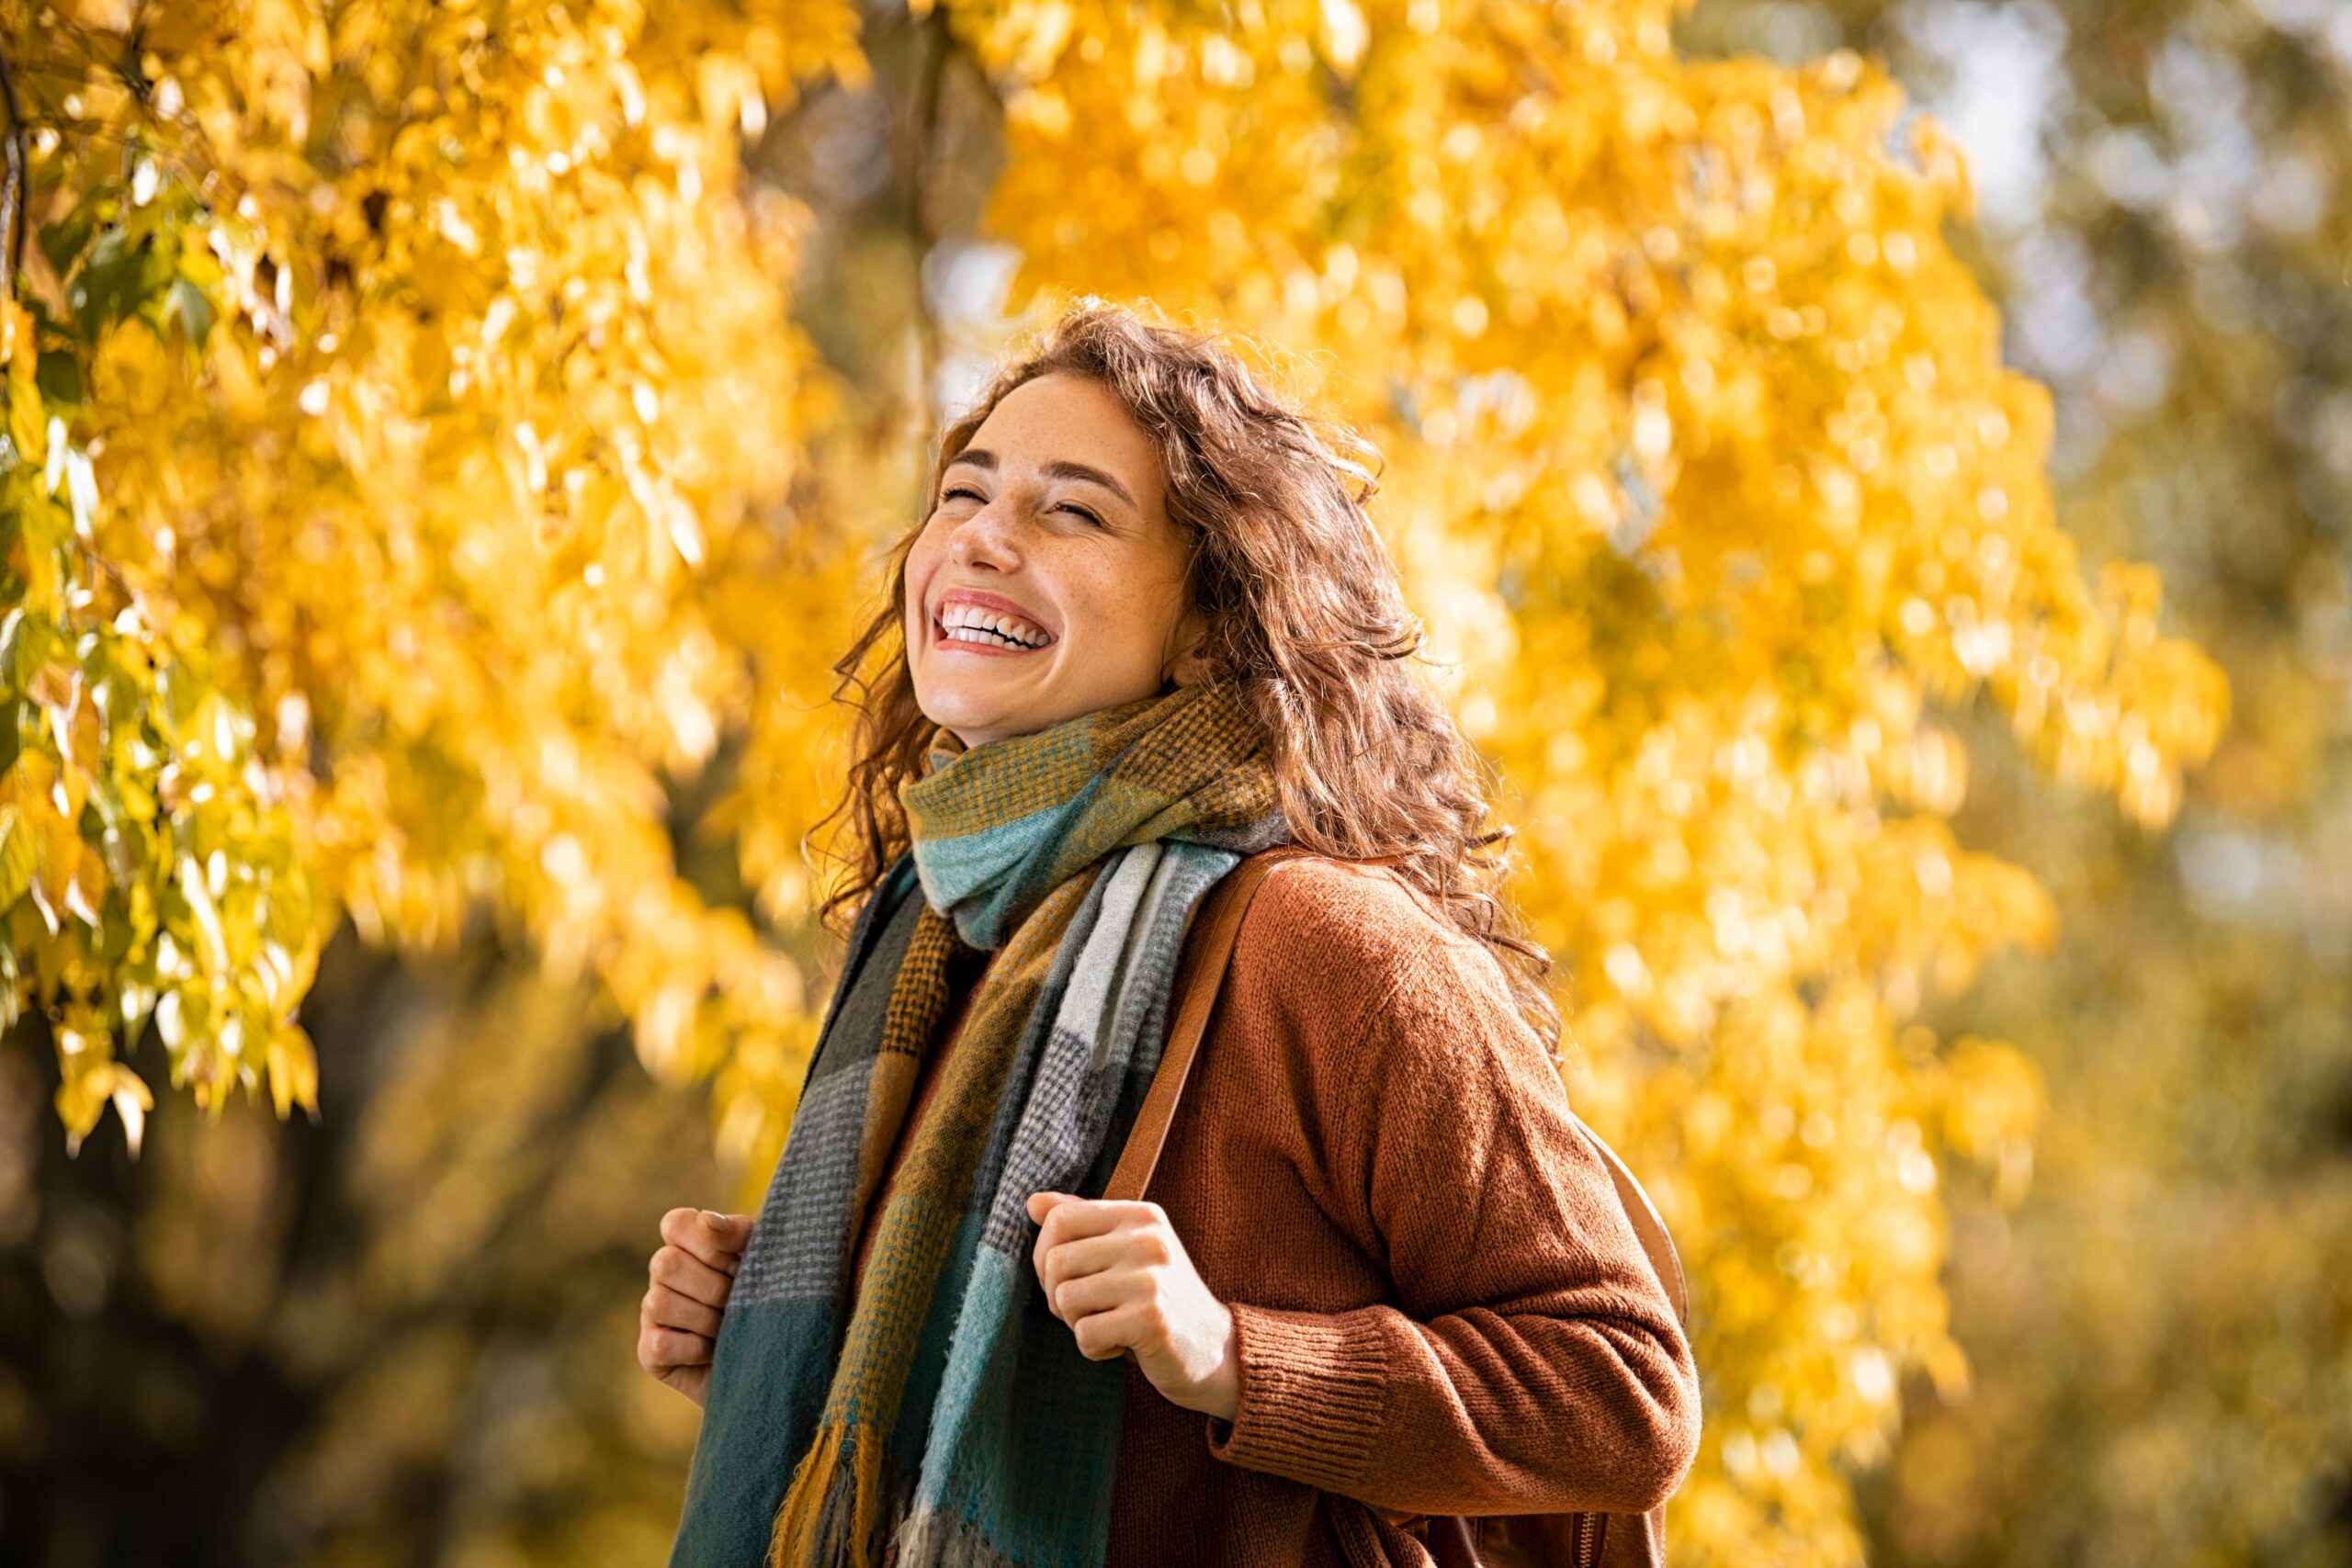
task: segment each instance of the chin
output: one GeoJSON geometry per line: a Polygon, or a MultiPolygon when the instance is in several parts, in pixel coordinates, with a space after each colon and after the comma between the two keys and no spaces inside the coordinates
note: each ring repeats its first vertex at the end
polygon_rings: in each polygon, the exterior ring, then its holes
{"type": "Polygon", "coordinates": [[[1024,724],[1018,715],[999,705],[975,700],[958,700],[957,694],[948,694],[928,700],[919,698],[918,705],[927,719],[953,731],[969,746],[981,743],[975,736],[993,737],[1019,732],[1033,726],[1024,724]]]}

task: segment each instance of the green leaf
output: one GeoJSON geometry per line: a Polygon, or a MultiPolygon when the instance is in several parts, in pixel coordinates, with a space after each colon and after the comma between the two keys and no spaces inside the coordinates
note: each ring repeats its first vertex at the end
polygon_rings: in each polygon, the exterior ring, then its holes
{"type": "Polygon", "coordinates": [[[18,518],[23,533],[27,578],[23,602],[36,614],[28,617],[28,634],[19,640],[17,659],[11,665],[19,691],[27,688],[53,641],[46,617],[62,613],[62,568],[58,557],[72,536],[72,521],[66,511],[46,497],[32,497],[19,510],[18,518]],[[37,645],[39,656],[28,666],[25,652],[37,645]],[[40,635],[35,638],[29,628],[39,626],[40,635]]]}
{"type": "Polygon", "coordinates": [[[93,960],[113,973],[119,973],[138,937],[130,913],[127,888],[110,887],[106,895],[104,918],[95,922],[93,931],[85,935],[93,960]]]}
{"type": "Polygon", "coordinates": [[[0,807],[0,912],[13,907],[29,887],[34,872],[37,853],[32,833],[22,822],[16,807],[0,807]]]}
{"type": "Polygon", "coordinates": [[[0,679],[5,679],[12,689],[22,691],[26,682],[17,677],[17,671],[25,668],[37,669],[40,661],[37,657],[26,663],[19,647],[28,634],[27,628],[39,623],[27,615],[22,605],[14,605],[0,619],[0,679]]]}
{"type": "Polygon", "coordinates": [[[89,243],[96,226],[97,217],[94,203],[85,200],[62,220],[42,226],[39,232],[38,243],[57,276],[67,276],[89,243]]]}
{"type": "Polygon", "coordinates": [[[45,403],[53,406],[79,407],[85,404],[88,397],[86,381],[81,364],[73,355],[51,350],[40,353],[36,374],[36,384],[45,403]]]}
{"type": "Polygon", "coordinates": [[[204,347],[214,319],[213,305],[200,288],[185,277],[174,279],[167,292],[163,313],[165,321],[179,321],[192,345],[200,353],[204,347]]]}
{"type": "Polygon", "coordinates": [[[68,298],[84,335],[95,339],[103,328],[134,316],[150,293],[147,247],[127,242],[121,231],[112,230],[101,236],[90,251],[86,262],[68,285],[68,298]]]}

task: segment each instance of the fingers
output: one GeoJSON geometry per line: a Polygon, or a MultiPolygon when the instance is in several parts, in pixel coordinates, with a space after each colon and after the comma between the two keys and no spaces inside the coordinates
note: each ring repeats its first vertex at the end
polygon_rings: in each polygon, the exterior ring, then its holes
{"type": "Polygon", "coordinates": [[[710,1211],[679,1207],[664,1213],[659,1230],[664,1241],[690,1254],[709,1268],[732,1278],[752,1228],[752,1215],[718,1215],[710,1211]]]}
{"type": "Polygon", "coordinates": [[[1028,1213],[1045,1227],[1057,1227],[1056,1241],[1104,1233],[1121,1226],[1164,1223],[1165,1213],[1157,1203],[1145,1201],[1092,1200],[1046,1190],[1031,1194],[1027,1203],[1028,1213]]]}
{"type": "Polygon", "coordinates": [[[1129,1348],[1149,1343],[1151,1335],[1165,1333],[1157,1325],[1151,1303],[1130,1302],[1123,1305],[1080,1317],[1071,1326],[1076,1346],[1088,1359],[1101,1360],[1118,1357],[1129,1348]]]}
{"type": "Polygon", "coordinates": [[[1165,1213],[1156,1202],[1082,1199],[1048,1190],[1031,1194],[1026,1206],[1032,1217],[1039,1221],[1040,1228],[1033,1247],[1033,1264],[1043,1272],[1047,1253],[1057,1245],[1083,1238],[1146,1228],[1165,1228],[1165,1213]]]}
{"type": "Polygon", "coordinates": [[[1157,1301],[1158,1294],[1148,1275],[1141,1269],[1121,1268],[1073,1277],[1066,1277],[1044,1287],[1047,1304],[1057,1317],[1074,1326],[1089,1315],[1118,1309],[1135,1301],[1157,1301]]]}
{"type": "Polygon", "coordinates": [[[733,1283],[731,1269],[724,1273],[674,1245],[657,1249],[649,1264],[649,1276],[655,1284],[669,1287],[681,1295],[714,1309],[725,1307],[733,1283]]]}
{"type": "Polygon", "coordinates": [[[724,1307],[752,1225],[752,1216],[721,1214],[692,1208],[676,1208],[663,1214],[659,1228],[665,1244],[654,1252],[649,1265],[650,1286],[641,1303],[638,1359],[647,1372],[672,1382],[681,1369],[704,1368],[711,1363],[724,1307]]]}
{"type": "Polygon", "coordinates": [[[650,1325],[641,1328],[637,1353],[642,1369],[655,1375],[677,1367],[709,1365],[715,1347],[712,1339],[679,1330],[650,1325]]]}
{"type": "Polygon", "coordinates": [[[1036,1268],[1040,1279],[1049,1291],[1058,1283],[1115,1269],[1145,1270],[1172,1263],[1176,1254],[1168,1231],[1141,1228],[1124,1230],[1057,1243],[1045,1249],[1036,1268]]]}
{"type": "Polygon", "coordinates": [[[681,1330],[708,1338],[716,1338],[722,1315],[719,1308],[684,1294],[659,1281],[650,1287],[641,1303],[641,1324],[681,1330]]]}
{"type": "Polygon", "coordinates": [[[1048,1290],[1063,1280],[1104,1269],[1123,1262],[1142,1268],[1174,1262],[1179,1249],[1163,1211],[1156,1203],[1081,1200],[1044,1192],[1032,1197],[1030,1204],[1033,1213],[1044,1209],[1044,1217],[1033,1247],[1033,1266],[1048,1290]]]}

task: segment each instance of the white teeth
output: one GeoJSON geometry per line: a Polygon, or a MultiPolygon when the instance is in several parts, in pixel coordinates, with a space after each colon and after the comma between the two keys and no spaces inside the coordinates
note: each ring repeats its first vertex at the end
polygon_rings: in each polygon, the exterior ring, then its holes
{"type": "Polygon", "coordinates": [[[1041,627],[1019,616],[986,610],[974,605],[959,604],[948,607],[939,614],[939,621],[948,639],[1001,646],[1009,644],[1027,648],[1042,647],[1050,639],[1041,627]]]}
{"type": "Polygon", "coordinates": [[[997,647],[1008,646],[1008,638],[978,627],[956,627],[947,631],[945,639],[997,647]]]}

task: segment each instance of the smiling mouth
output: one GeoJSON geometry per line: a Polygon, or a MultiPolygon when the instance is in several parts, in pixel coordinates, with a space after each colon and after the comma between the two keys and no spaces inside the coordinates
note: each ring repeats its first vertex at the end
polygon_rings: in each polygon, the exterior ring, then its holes
{"type": "Polygon", "coordinates": [[[1050,633],[1022,617],[958,604],[931,616],[934,648],[1007,653],[1039,651],[1056,641],[1050,633]]]}

